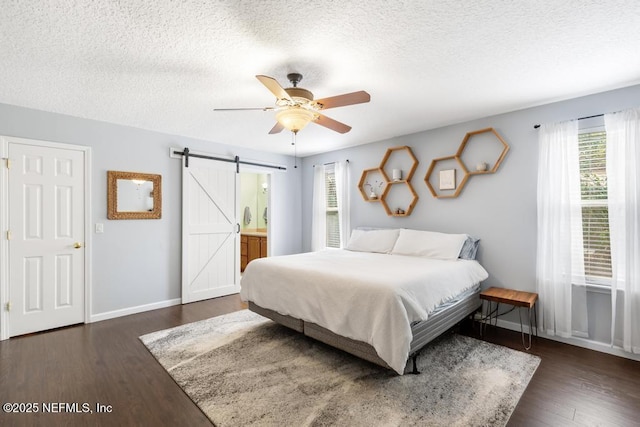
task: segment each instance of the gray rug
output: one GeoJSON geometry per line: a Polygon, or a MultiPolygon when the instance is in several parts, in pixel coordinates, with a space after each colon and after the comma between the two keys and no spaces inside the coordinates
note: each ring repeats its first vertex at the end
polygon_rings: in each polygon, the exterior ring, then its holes
{"type": "Polygon", "coordinates": [[[186,393],[217,426],[322,426],[329,425],[352,426],[498,426],[505,425],[540,362],[538,357],[464,336],[448,334],[431,343],[423,351],[417,362],[422,374],[401,376],[324,345],[244,309],[238,312],[142,336],[141,340],[186,393]]]}

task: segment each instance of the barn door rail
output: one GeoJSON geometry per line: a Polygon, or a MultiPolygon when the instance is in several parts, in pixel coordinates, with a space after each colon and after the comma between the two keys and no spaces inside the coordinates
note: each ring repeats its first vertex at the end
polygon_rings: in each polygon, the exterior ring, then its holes
{"type": "Polygon", "coordinates": [[[233,159],[210,156],[200,154],[190,153],[189,148],[184,148],[183,151],[173,151],[173,155],[183,155],[185,163],[185,167],[189,168],[189,158],[192,157],[225,162],[234,163],[236,164],[236,172],[239,172],[240,164],[270,168],[281,170],[286,170],[286,167],[280,166],[247,161],[240,160],[239,156],[235,156],[233,159]]]}

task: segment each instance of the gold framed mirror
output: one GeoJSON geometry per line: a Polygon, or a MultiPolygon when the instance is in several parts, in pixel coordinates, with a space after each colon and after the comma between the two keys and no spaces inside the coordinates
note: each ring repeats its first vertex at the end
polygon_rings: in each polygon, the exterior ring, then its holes
{"type": "Polygon", "coordinates": [[[107,171],[107,219],[160,219],[162,207],[161,176],[162,175],[132,172],[112,171],[107,171]]]}

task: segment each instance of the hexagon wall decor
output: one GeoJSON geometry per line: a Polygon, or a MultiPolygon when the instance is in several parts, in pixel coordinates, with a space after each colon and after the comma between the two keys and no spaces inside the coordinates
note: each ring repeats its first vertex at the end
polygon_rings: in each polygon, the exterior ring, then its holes
{"type": "Polygon", "coordinates": [[[486,128],[466,133],[455,155],[433,159],[424,179],[424,180],[433,197],[438,198],[454,198],[458,196],[471,176],[485,174],[491,174],[496,172],[504,159],[510,147],[498,133],[492,128],[486,128]],[[463,175],[454,192],[449,194],[440,193],[431,181],[435,171],[440,171],[437,167],[438,163],[452,160],[455,161],[463,172],[463,175]],[[468,167],[466,163],[470,162],[468,152],[476,150],[475,157],[481,156],[473,167],[468,167]],[[487,155],[490,150],[490,155],[495,155],[495,162],[490,166],[482,157],[487,155]],[[484,143],[483,148],[473,147],[479,143],[484,143]]]}
{"type": "Polygon", "coordinates": [[[419,198],[410,182],[417,168],[419,162],[409,146],[400,146],[387,149],[379,167],[363,170],[359,183],[358,188],[364,200],[368,202],[380,201],[387,214],[391,216],[406,216],[410,215],[419,198]],[[380,177],[385,182],[373,181],[374,177],[380,177]],[[371,194],[376,192],[376,198],[371,194]],[[390,201],[395,206],[389,206],[390,201]]]}

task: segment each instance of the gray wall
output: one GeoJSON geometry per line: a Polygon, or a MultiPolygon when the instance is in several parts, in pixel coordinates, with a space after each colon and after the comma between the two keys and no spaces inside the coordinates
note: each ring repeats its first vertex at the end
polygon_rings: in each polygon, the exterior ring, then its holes
{"type": "MultiPolygon", "coordinates": [[[[303,212],[303,248],[309,251],[311,227],[313,164],[349,159],[351,168],[351,227],[364,226],[399,227],[468,234],[481,238],[478,259],[490,274],[483,287],[496,286],[535,292],[536,246],[536,203],[538,143],[534,124],[556,122],[640,106],[640,85],[546,105],[422,132],[305,158],[303,162],[302,208],[303,212]],[[434,199],[423,181],[432,159],[454,154],[466,133],[487,127],[494,127],[510,146],[510,150],[496,174],[471,177],[457,199],[434,199]],[[365,203],[356,187],[363,169],[377,167],[388,147],[409,145],[420,162],[412,181],[413,186],[420,198],[410,217],[388,217],[379,203],[365,203]]],[[[598,325],[593,337],[606,342],[607,336],[595,336],[609,329],[598,325]]],[[[595,311],[604,313],[607,307],[594,302],[595,311]]]]}
{"type": "Polygon", "coordinates": [[[272,175],[271,250],[274,255],[301,252],[301,201],[300,168],[294,169],[293,157],[258,152],[213,142],[186,138],[101,122],[0,104],[0,135],[67,143],[92,147],[92,224],[104,222],[104,234],[92,234],[92,290],[91,315],[96,315],[181,298],[181,161],[169,157],[171,147],[188,147],[192,150],[211,153],[221,156],[234,156],[287,166],[287,172],[276,172],[272,175]],[[163,203],[162,220],[107,220],[106,215],[106,170],[130,171],[162,174],[163,203]]]}

